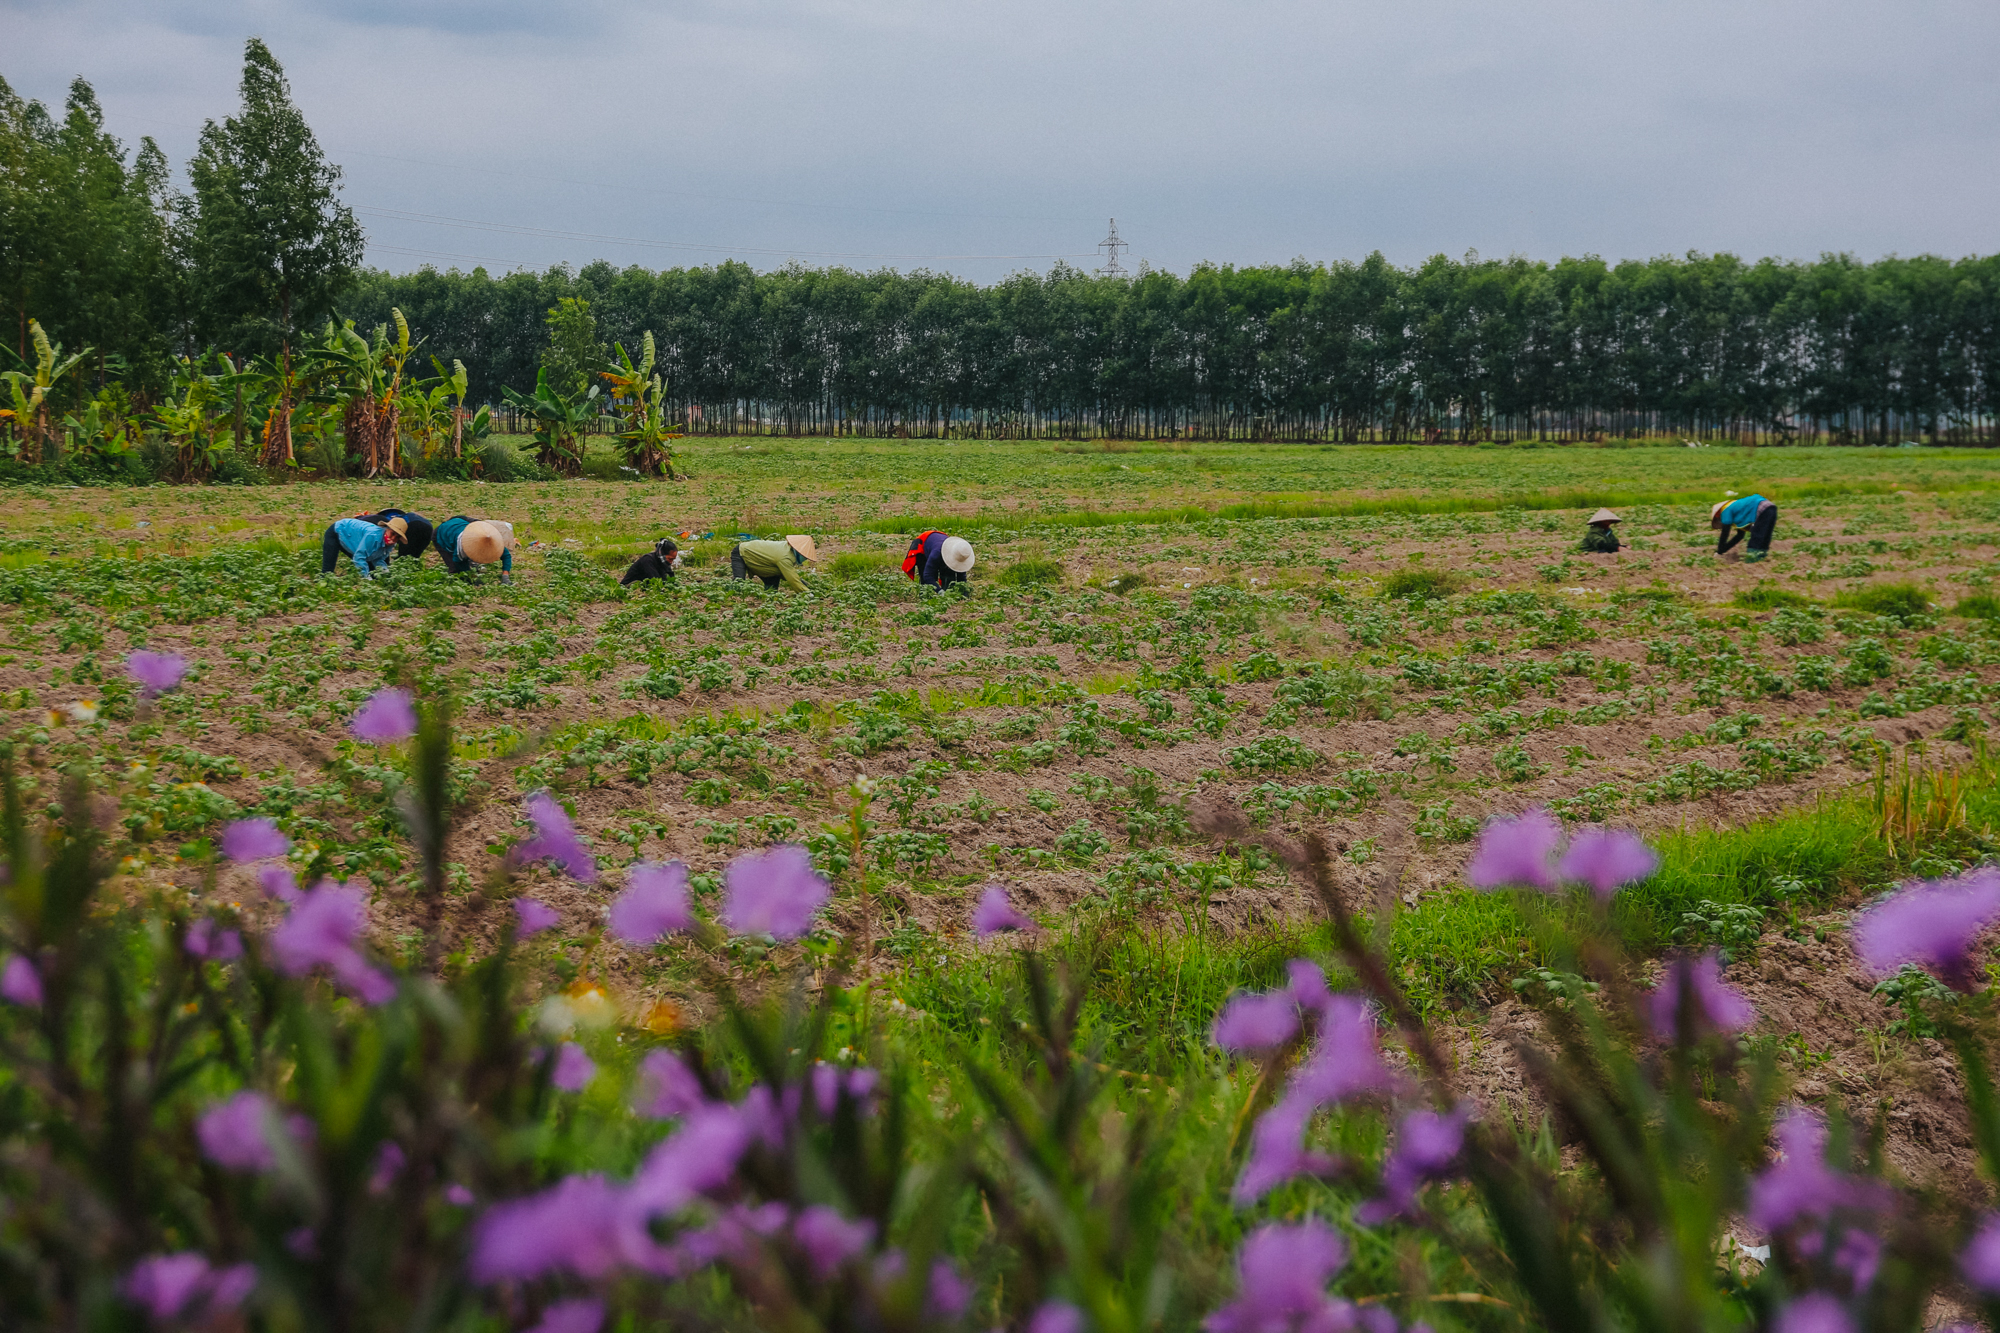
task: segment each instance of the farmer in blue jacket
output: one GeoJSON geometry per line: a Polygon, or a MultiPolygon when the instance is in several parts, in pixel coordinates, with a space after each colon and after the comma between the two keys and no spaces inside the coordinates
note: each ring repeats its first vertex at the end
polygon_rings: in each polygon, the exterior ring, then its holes
{"type": "Polygon", "coordinates": [[[324,532],[322,544],[322,575],[334,573],[342,554],[347,555],[364,577],[371,577],[374,571],[387,565],[393,554],[400,550],[407,538],[408,526],[401,517],[392,517],[380,522],[362,518],[339,519],[324,532]]]}
{"type": "Polygon", "coordinates": [[[1717,554],[1723,555],[1748,535],[1748,544],[1744,559],[1753,562],[1767,558],[1777,518],[1777,507],[1773,501],[1754,493],[1737,499],[1716,504],[1711,510],[1711,528],[1719,531],[1717,554]]]}

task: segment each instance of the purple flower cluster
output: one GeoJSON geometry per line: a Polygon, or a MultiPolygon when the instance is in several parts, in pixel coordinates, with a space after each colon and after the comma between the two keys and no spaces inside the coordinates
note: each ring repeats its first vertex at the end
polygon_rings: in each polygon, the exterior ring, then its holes
{"type": "Polygon", "coordinates": [[[192,957],[202,961],[227,962],[240,957],[243,952],[243,941],[239,931],[224,927],[212,917],[200,917],[190,924],[184,939],[184,950],[192,957]]]}
{"type": "Polygon", "coordinates": [[[1304,1139],[1312,1119],[1320,1109],[1366,1093],[1390,1091],[1398,1081],[1380,1056],[1373,1012],[1358,997],[1330,993],[1323,973],[1307,960],[1295,960],[1289,965],[1287,986],[1262,996],[1239,996],[1226,1007],[1216,1024],[1217,1043],[1238,1050],[1265,1049],[1292,1039],[1300,1029],[1302,1015],[1310,1015],[1316,1029],[1315,1043],[1276,1103],[1261,1116],[1252,1131],[1250,1152],[1231,1196],[1240,1205],[1251,1203],[1273,1188],[1299,1176],[1324,1174],[1334,1169],[1334,1160],[1306,1149],[1304,1139]]]}
{"type": "Polygon", "coordinates": [[[599,1333],[606,1316],[606,1307],[603,1301],[593,1298],[572,1298],[556,1302],[547,1307],[541,1321],[527,1333],[599,1333]]]}
{"type": "Polygon", "coordinates": [[[1383,1165],[1381,1175],[1383,1195],[1360,1206],[1355,1213],[1356,1220],[1368,1226],[1409,1214],[1414,1208],[1417,1190],[1426,1182],[1446,1174],[1463,1149],[1464,1131],[1470,1117],[1468,1108],[1461,1107],[1448,1113],[1417,1111],[1404,1116],[1397,1127],[1395,1143],[1383,1165]]]}
{"type": "Polygon", "coordinates": [[[997,883],[986,887],[972,915],[971,924],[977,937],[983,940],[996,933],[1015,931],[1031,931],[1037,928],[1034,921],[1014,907],[1005,888],[997,883]]]}
{"type": "Polygon", "coordinates": [[[1748,999],[1722,979],[1718,955],[1711,953],[1695,957],[1680,957],[1669,961],[1659,984],[1647,999],[1647,1015],[1653,1031],[1663,1039],[1677,1040],[1684,1011],[1694,1035],[1710,1031],[1739,1032],[1749,1027],[1757,1017],[1748,999]]]}
{"type": "Polygon", "coordinates": [[[660,1047],[650,1052],[640,1063],[634,1107],[639,1114],[658,1119],[665,1119],[686,1115],[706,1103],[706,1097],[699,1078],[677,1054],[660,1047]]]}
{"type": "Polygon", "coordinates": [[[573,878],[584,884],[594,883],[599,878],[595,859],[582,842],[568,814],[557,800],[544,790],[529,795],[525,803],[525,813],[536,830],[535,836],[520,843],[513,850],[513,859],[522,863],[543,860],[552,861],[573,878]]]}
{"type": "Polygon", "coordinates": [[[721,920],[734,934],[767,935],[779,940],[795,940],[810,931],[813,917],[831,896],[828,882],[813,869],[808,852],[801,846],[787,843],[760,853],[750,853],[733,860],[725,871],[725,902],[721,920]]]}
{"type": "Polygon", "coordinates": [[[2000,1214],[1988,1214],[1962,1253],[1960,1259],[1960,1269],[1969,1285],[1990,1296],[2000,1296],[2000,1214]]]}
{"type": "Polygon", "coordinates": [[[523,939],[534,935],[557,924],[561,918],[555,910],[539,900],[529,897],[517,897],[513,901],[517,919],[518,936],[523,939]]]}
{"type": "Polygon", "coordinates": [[[178,654],[136,650],[127,655],[126,662],[128,673],[139,686],[144,698],[151,699],[178,687],[190,666],[187,660],[178,654]]]}
{"type": "Polygon", "coordinates": [[[1756,1226],[1776,1234],[1803,1222],[1819,1223],[1837,1213],[1869,1213],[1887,1207],[1893,1196],[1882,1182],[1856,1177],[1830,1166],[1825,1159],[1828,1131],[1817,1114],[1794,1106],[1779,1119],[1774,1131],[1779,1159],[1751,1181],[1745,1212],[1756,1226]]]}
{"type": "Polygon", "coordinates": [[[273,1170],[277,1164],[277,1147],[286,1131],[275,1104],[265,1095],[245,1089],[206,1110],[196,1121],[196,1137],[206,1158],[227,1169],[251,1174],[273,1170]]]}
{"type": "Polygon", "coordinates": [[[1322,1221],[1312,1218],[1296,1225],[1270,1224],[1248,1235],[1237,1254],[1239,1296],[1203,1321],[1208,1333],[1301,1333],[1320,1330],[1330,1333],[1355,1326],[1355,1308],[1325,1291],[1329,1281],[1347,1261],[1346,1247],[1340,1236],[1322,1221]]]}
{"type": "Polygon", "coordinates": [[[241,864],[284,857],[290,849],[290,841],[278,828],[273,820],[266,818],[253,818],[233,821],[225,827],[219,841],[222,854],[230,861],[241,864]]]}
{"type": "Polygon", "coordinates": [[[628,887],[612,902],[608,914],[610,934],[635,947],[648,948],[668,934],[688,930],[695,924],[690,898],[688,866],[676,860],[664,865],[642,861],[633,865],[628,872],[628,887]]]}
{"type": "Polygon", "coordinates": [[[38,970],[28,957],[18,954],[8,957],[4,965],[0,965],[0,999],[23,1007],[38,1007],[44,1002],[44,987],[38,970]]]}
{"type": "Polygon", "coordinates": [[[865,1252],[874,1241],[875,1223],[865,1219],[845,1219],[833,1208],[823,1205],[813,1205],[802,1210],[792,1224],[792,1238],[805,1258],[809,1269],[821,1280],[829,1278],[844,1265],[865,1252]]]}
{"type": "Polygon", "coordinates": [[[1608,900],[1623,885],[1645,879],[1658,870],[1659,856],[1634,834],[1620,830],[1587,829],[1577,834],[1558,858],[1564,840],[1561,825],[1549,811],[1540,807],[1515,818],[1492,819],[1485,827],[1466,871],[1472,886],[1487,890],[1517,885],[1551,893],[1564,882],[1586,885],[1601,900],[1608,900]]]}
{"type": "Polygon", "coordinates": [[[392,977],[368,964],[356,946],[366,927],[368,911],[365,895],[360,888],[336,886],[330,880],[311,892],[296,896],[286,919],[273,931],[268,942],[275,967],[285,975],[298,977],[323,966],[343,989],[370,1005],[383,1003],[393,996],[396,987],[392,977]]]}
{"type": "Polygon", "coordinates": [[[418,722],[412,694],[406,689],[386,688],[376,692],[356,712],[350,722],[351,733],[358,739],[376,744],[397,742],[413,737],[417,730],[418,722]]]}
{"type": "Polygon", "coordinates": [[[255,1287],[257,1276],[254,1266],[245,1263],[217,1269],[201,1253],[189,1252],[144,1257],[131,1269],[121,1286],[124,1297],[160,1323],[214,1315],[237,1308],[255,1287]]]}
{"type": "Polygon", "coordinates": [[[1924,967],[1954,989],[1968,993],[1980,989],[1983,969],[1972,953],[1978,937],[2000,917],[2000,869],[1982,867],[1954,878],[1910,884],[1901,893],[1862,914],[1851,931],[1855,951],[1868,970],[1878,977],[1890,975],[1906,963],[1924,967]]]}
{"type": "Polygon", "coordinates": [[[814,1065],[809,1074],[809,1083],[814,1105],[822,1117],[830,1117],[835,1114],[843,1097],[865,1108],[878,1083],[877,1071],[864,1067],[845,1069],[821,1061],[814,1065]]]}
{"type": "Polygon", "coordinates": [[[596,1074],[596,1065],[580,1045],[574,1042],[565,1042],[555,1053],[551,1082],[557,1089],[572,1093],[581,1092],[596,1074]]]}

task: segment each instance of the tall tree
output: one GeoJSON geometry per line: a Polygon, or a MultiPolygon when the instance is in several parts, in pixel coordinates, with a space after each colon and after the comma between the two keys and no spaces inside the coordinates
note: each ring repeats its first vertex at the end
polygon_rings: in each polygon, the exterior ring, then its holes
{"type": "MultiPolygon", "coordinates": [[[[240,354],[276,349],[287,383],[297,330],[318,325],[353,278],[362,256],[363,233],[351,210],[338,200],[340,168],[327,160],[303,115],[294,104],[281,66],[262,40],[253,37],[246,44],[239,115],[205,125],[189,171],[195,202],[186,237],[189,274],[196,297],[199,335],[240,354]]],[[[266,433],[265,463],[292,464],[291,403],[281,396],[266,433]]]]}

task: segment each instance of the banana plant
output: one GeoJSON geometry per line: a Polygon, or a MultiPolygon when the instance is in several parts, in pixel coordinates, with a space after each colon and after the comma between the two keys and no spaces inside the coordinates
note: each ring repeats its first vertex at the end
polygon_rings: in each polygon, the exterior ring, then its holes
{"type": "Polygon", "coordinates": [[[349,451],[361,459],[368,477],[406,472],[400,446],[400,415],[406,391],[402,374],[416,348],[401,310],[391,308],[396,337],[390,340],[387,324],[376,328],[372,342],[355,331],[351,320],[327,327],[320,345],[307,354],[314,374],[323,379],[329,399],[343,406],[343,427],[349,451]]]}
{"type": "Polygon", "coordinates": [[[73,435],[77,450],[113,463],[138,454],[137,440],[140,428],[116,402],[108,401],[113,391],[108,389],[87,404],[81,414],[66,415],[64,425],[73,435]]]}
{"type": "Polygon", "coordinates": [[[183,482],[200,480],[211,474],[219,461],[229,453],[234,444],[220,432],[221,419],[215,412],[225,397],[216,376],[207,374],[194,362],[183,357],[175,372],[171,389],[166,399],[154,410],[153,419],[175,449],[174,478],[183,482]]]}
{"type": "Polygon", "coordinates": [[[591,420],[598,415],[599,387],[592,385],[584,396],[574,398],[562,395],[549,385],[547,368],[543,367],[538,373],[535,393],[530,397],[503,386],[502,393],[507,404],[532,417],[538,424],[530,442],[522,447],[524,451],[533,450],[539,465],[566,476],[576,476],[582,471],[584,434],[591,420]]]}
{"type": "Polygon", "coordinates": [[[642,476],[674,478],[672,440],[682,436],[669,429],[659,400],[664,380],[654,373],[656,358],[654,337],[649,330],[643,334],[642,357],[636,365],[621,344],[614,344],[618,360],[597,373],[611,385],[610,396],[622,415],[624,428],[618,436],[626,464],[642,476]]]}
{"type": "Polygon", "coordinates": [[[468,437],[474,441],[483,441],[491,435],[491,408],[483,404],[474,411],[468,412],[465,399],[469,389],[469,374],[462,361],[454,359],[452,372],[447,373],[437,359],[433,357],[433,363],[451,396],[456,400],[452,408],[451,456],[455,460],[464,459],[464,444],[468,437]]]}
{"type": "Polygon", "coordinates": [[[35,370],[0,372],[9,383],[11,405],[0,409],[0,416],[13,422],[20,441],[15,455],[22,463],[37,464],[43,461],[44,447],[52,432],[50,395],[57,384],[95,350],[87,347],[65,359],[61,344],[52,344],[39,322],[31,319],[28,326],[35,353],[35,370]]]}

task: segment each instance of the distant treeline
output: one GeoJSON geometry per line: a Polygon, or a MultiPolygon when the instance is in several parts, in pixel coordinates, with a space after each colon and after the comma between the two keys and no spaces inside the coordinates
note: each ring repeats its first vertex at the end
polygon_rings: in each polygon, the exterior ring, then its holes
{"type": "Polygon", "coordinates": [[[361,274],[340,308],[366,327],[400,307],[431,353],[469,368],[472,398],[498,401],[500,386],[531,386],[547,339],[544,314],[563,297],[587,299],[601,335],[632,347],[646,329],[655,334],[667,402],[693,431],[910,435],[1290,439],[1345,441],[1663,435],[1847,442],[1991,442],[2000,393],[2000,257],[1745,262],[1726,255],[1629,261],[1442,258],[1404,270],[1375,255],[1361,262],[1095,277],[1065,266],[984,286],[945,275],[791,267],[762,275],[741,263],[660,272],[595,263],[578,272],[361,274]]]}

